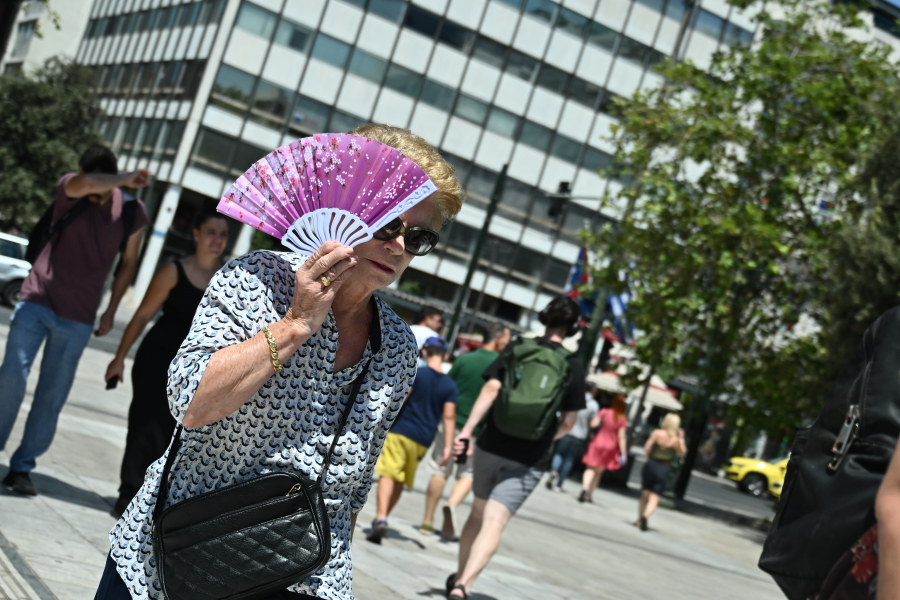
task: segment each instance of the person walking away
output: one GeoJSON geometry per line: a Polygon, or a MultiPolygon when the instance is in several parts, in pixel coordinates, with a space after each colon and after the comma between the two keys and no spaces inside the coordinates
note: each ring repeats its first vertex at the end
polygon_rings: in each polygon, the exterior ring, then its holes
{"type": "Polygon", "coordinates": [[[53,236],[40,252],[22,286],[20,299],[13,312],[3,361],[0,365],[0,451],[6,445],[25,394],[27,377],[34,359],[42,343],[46,339],[39,379],[20,444],[12,456],[3,484],[19,494],[36,495],[37,491],[28,474],[36,467],[36,459],[50,447],[55,433],[59,414],[71,388],[78,363],[93,329],[106,278],[120,249],[124,248],[113,283],[108,307],[101,316],[95,335],[104,336],[112,329],[114,317],[122,297],[134,277],[143,229],[148,219],[143,203],[138,199],[128,201],[137,204],[125,208],[120,187],[142,188],[147,185],[149,174],[144,169],[119,175],[116,156],[106,147],[92,145],[80,156],[78,172],[65,174],[58,183],[51,221],[56,224],[71,211],[75,211],[65,229],[53,236]]]}
{"type": "Polygon", "coordinates": [[[578,498],[578,502],[592,502],[592,494],[599,484],[605,470],[616,471],[627,459],[626,436],[627,418],[625,414],[625,405],[624,396],[618,394],[613,397],[610,408],[601,409],[590,422],[590,428],[599,428],[593,439],[590,443],[582,461],[586,467],[582,479],[582,490],[578,498]]]}
{"type": "Polygon", "coordinates": [[[664,491],[671,474],[671,461],[677,456],[682,457],[686,451],[684,432],[680,428],[680,417],[673,413],[668,413],[665,417],[661,427],[653,431],[645,444],[644,449],[647,459],[642,471],[642,491],[639,503],[638,521],[634,524],[643,531],[647,531],[648,527],[647,522],[657,507],[661,496],[664,491]]]}
{"type": "Polygon", "coordinates": [[[575,423],[569,433],[557,441],[555,451],[551,463],[551,472],[546,484],[547,488],[557,492],[563,492],[563,485],[576,461],[584,455],[587,445],[588,438],[592,430],[591,422],[600,410],[599,404],[595,398],[597,387],[593,384],[589,384],[585,397],[586,407],[577,413],[575,423]]]}
{"type": "Polygon", "coordinates": [[[443,319],[441,311],[432,307],[422,307],[418,313],[415,320],[416,324],[409,326],[416,340],[419,350],[423,348],[424,342],[431,337],[441,337],[439,332],[443,325],[443,319]]]}
{"type": "MultiPolygon", "coordinates": [[[[441,466],[440,462],[448,446],[445,443],[446,431],[441,424],[437,431],[428,465],[432,473],[426,492],[425,511],[420,529],[424,533],[432,533],[435,510],[441,498],[447,480],[453,473],[455,464],[456,478],[449,498],[442,508],[443,515],[442,538],[448,542],[456,538],[456,510],[472,489],[472,460],[461,463],[449,460],[441,466]]],[[[487,329],[485,342],[480,348],[459,356],[448,374],[457,386],[458,396],[454,438],[465,424],[484,383],[482,374],[505,348],[510,341],[510,330],[502,324],[490,324],[487,329]]]]}
{"type": "Polygon", "coordinates": [[[139,307],[125,331],[115,356],[109,364],[104,377],[107,382],[114,378],[124,379],[124,361],[131,347],[160,308],[162,315],[143,340],[137,352],[132,370],[133,396],[128,415],[128,432],[120,475],[119,497],[110,514],[118,518],[143,484],[146,469],[166,451],[177,423],[168,408],[167,387],[169,365],[189,331],[195,312],[212,277],[221,266],[220,258],[229,239],[226,216],[211,210],[200,212],[191,231],[196,247],[195,253],[183,259],[166,264],[155,274],[139,307]]]}
{"type": "Polygon", "coordinates": [[[457,400],[457,387],[451,378],[442,372],[441,365],[448,350],[446,341],[441,336],[433,336],[426,340],[421,351],[426,364],[418,369],[413,386],[402,408],[385,441],[383,452],[377,463],[376,470],[380,477],[377,486],[377,502],[376,517],[367,536],[368,541],[380,544],[387,531],[389,515],[401,497],[404,483],[412,489],[418,464],[425,455],[438,427],[438,423],[443,421],[446,438],[444,451],[439,461],[440,467],[450,462],[457,400]]]}
{"type": "Polygon", "coordinates": [[[458,571],[448,577],[445,584],[448,598],[467,598],[477,577],[490,561],[511,518],[538,484],[550,461],[550,449],[554,441],[568,433],[575,421],[577,412],[585,407],[583,367],[576,356],[562,348],[561,342],[578,331],[580,308],[571,298],[561,296],[551,301],[539,314],[539,320],[546,327],[544,336],[533,340],[518,339],[510,344],[483,374],[486,381],[464,426],[454,442],[454,454],[473,453],[471,442],[476,427],[487,416],[485,429],[478,437],[473,456],[473,506],[460,537],[458,571]]]}

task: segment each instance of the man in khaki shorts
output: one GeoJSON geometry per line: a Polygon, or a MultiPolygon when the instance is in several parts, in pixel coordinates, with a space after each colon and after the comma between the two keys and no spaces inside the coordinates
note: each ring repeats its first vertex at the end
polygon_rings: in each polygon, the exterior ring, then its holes
{"type": "MultiPolygon", "coordinates": [[[[425,534],[432,534],[435,510],[441,498],[447,480],[456,470],[456,479],[449,498],[442,508],[444,518],[441,533],[443,540],[448,541],[455,539],[457,527],[456,510],[472,489],[472,460],[467,460],[460,464],[452,460],[445,462],[444,466],[439,465],[445,450],[445,435],[442,423],[435,437],[433,448],[428,464],[432,474],[426,493],[425,511],[420,531],[425,534]]],[[[482,347],[458,357],[448,375],[456,383],[458,390],[458,400],[456,408],[456,427],[454,438],[465,424],[484,383],[482,375],[486,368],[490,366],[510,341],[510,330],[502,324],[490,324],[487,329],[482,347]]]]}

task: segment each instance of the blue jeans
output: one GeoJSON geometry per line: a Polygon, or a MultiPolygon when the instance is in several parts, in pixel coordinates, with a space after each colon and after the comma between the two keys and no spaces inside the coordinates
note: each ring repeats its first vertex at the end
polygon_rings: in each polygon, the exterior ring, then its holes
{"type": "Polygon", "coordinates": [[[557,483],[561,486],[568,476],[576,460],[580,458],[584,453],[586,446],[586,440],[581,440],[570,435],[566,435],[558,441],[551,465],[551,471],[558,473],[557,483]]]}
{"type": "Polygon", "coordinates": [[[72,386],[77,366],[93,330],[93,326],[58,317],[52,310],[37,304],[23,301],[18,303],[12,315],[5,355],[0,370],[0,450],[4,449],[25,394],[27,377],[35,357],[43,341],[47,340],[41,365],[39,380],[25,427],[23,439],[11,459],[10,469],[15,471],[30,472],[36,465],[35,459],[49,448],[55,433],[59,414],[72,386]]]}

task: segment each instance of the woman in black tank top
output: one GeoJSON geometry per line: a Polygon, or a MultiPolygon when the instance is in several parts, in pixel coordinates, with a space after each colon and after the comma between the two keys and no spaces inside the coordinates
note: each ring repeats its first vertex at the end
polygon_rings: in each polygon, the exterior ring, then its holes
{"type": "Polygon", "coordinates": [[[146,469],[165,452],[177,423],[169,411],[167,396],[167,376],[169,365],[189,330],[194,314],[209,281],[220,266],[220,258],[227,242],[227,222],[222,215],[210,211],[201,213],[192,231],[197,247],[195,254],[161,267],[154,276],[137,311],[126,329],[115,357],[108,366],[105,380],[124,379],[124,360],[129,350],[158,310],[162,307],[162,314],[143,340],[136,354],[132,370],[133,398],[129,410],[126,446],[121,469],[119,497],[111,513],[118,518],[143,484],[146,469]]]}

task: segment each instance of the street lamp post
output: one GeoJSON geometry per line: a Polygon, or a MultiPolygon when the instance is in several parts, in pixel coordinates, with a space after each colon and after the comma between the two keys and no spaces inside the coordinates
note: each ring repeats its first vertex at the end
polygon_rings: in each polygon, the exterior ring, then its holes
{"type": "Polygon", "coordinates": [[[460,319],[463,309],[467,304],[471,289],[471,281],[478,264],[487,235],[491,221],[504,190],[507,172],[508,164],[504,164],[499,174],[492,193],[483,224],[475,244],[464,281],[458,292],[452,318],[449,327],[449,347],[453,349],[460,325],[460,319]]]}

